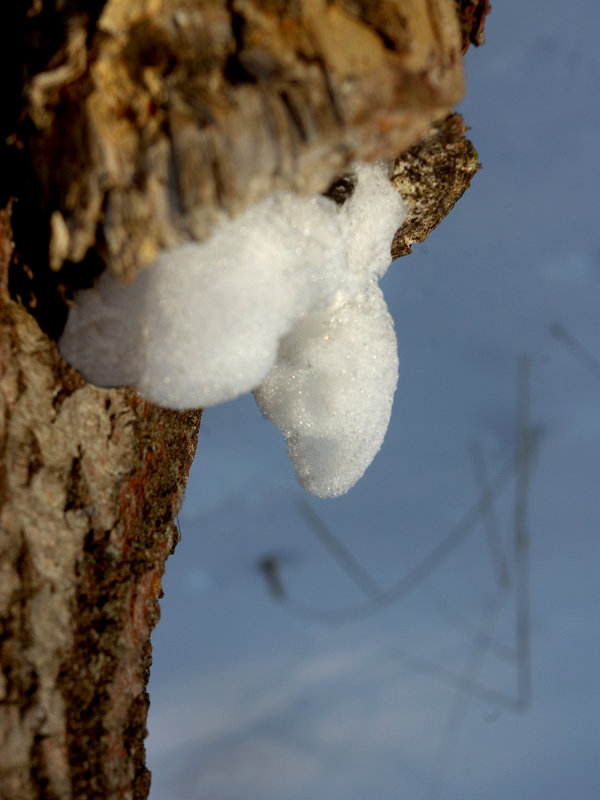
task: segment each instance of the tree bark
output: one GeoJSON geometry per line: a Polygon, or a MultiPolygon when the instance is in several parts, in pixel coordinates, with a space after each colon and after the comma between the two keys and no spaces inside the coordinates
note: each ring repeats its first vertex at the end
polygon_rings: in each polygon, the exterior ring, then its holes
{"type": "Polygon", "coordinates": [[[206,237],[221,214],[235,214],[277,188],[325,192],[354,160],[395,159],[394,183],[409,201],[410,218],[395,239],[394,254],[404,254],[440,220],[467,186],[478,165],[459,118],[446,116],[463,92],[461,54],[470,41],[481,39],[481,17],[462,0],[159,0],[32,0],[30,5],[9,4],[3,35],[22,39],[19,61],[5,60],[6,89],[0,155],[0,453],[0,799],[146,798],[149,786],[144,749],[151,628],[156,624],[164,563],[178,540],[173,518],[179,508],[196,443],[200,411],[167,411],[144,401],[134,389],[99,389],[87,383],[60,358],[56,345],[73,292],[106,268],[128,282],[163,248],[206,237]]]}
{"type": "Polygon", "coordinates": [[[0,403],[2,407],[0,498],[0,616],[2,620],[0,647],[0,797],[9,800],[36,798],[88,798],[146,797],[149,783],[143,747],[148,700],[145,690],[150,663],[150,633],[158,618],[158,600],[164,562],[178,541],[172,520],[179,507],[186,475],[193,457],[200,412],[172,412],[153,406],[131,390],[101,390],[87,384],[61,359],[54,344],[25,309],[6,296],[8,215],[3,213],[0,235],[4,287],[0,301],[0,403]]]}

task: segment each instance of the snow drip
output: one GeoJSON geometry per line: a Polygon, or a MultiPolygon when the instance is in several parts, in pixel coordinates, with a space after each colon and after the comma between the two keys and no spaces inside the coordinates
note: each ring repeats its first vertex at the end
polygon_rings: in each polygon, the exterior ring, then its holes
{"type": "Polygon", "coordinates": [[[391,185],[386,166],[356,164],[356,185],[351,196],[340,206],[326,196],[299,196],[289,192],[275,193],[235,218],[220,223],[209,240],[166,250],[129,286],[123,287],[105,270],[92,289],[77,292],[59,346],[64,357],[89,381],[100,386],[135,385],[147,399],[170,408],[211,406],[252,390],[261,412],[283,431],[300,484],[321,498],[342,495],[360,478],[380,448],[388,425],[399,371],[394,326],[377,283],[389,265],[391,242],[406,213],[401,197],[391,185]]]}

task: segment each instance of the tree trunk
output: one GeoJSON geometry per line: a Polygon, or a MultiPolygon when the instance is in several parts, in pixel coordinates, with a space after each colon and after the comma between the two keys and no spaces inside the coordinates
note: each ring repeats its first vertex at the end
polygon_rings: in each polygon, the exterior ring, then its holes
{"type": "Polygon", "coordinates": [[[479,41],[487,3],[462,0],[111,0],[32,0],[29,8],[14,2],[4,14],[3,36],[22,43],[18,62],[7,42],[0,42],[6,81],[0,157],[0,485],[0,799],[146,798],[149,786],[144,749],[151,628],[156,624],[164,563],[178,541],[174,523],[196,445],[200,411],[168,411],[146,402],[132,389],[99,389],[87,383],[60,358],[56,345],[73,292],[107,268],[124,281],[130,280],[163,248],[206,237],[220,214],[235,214],[275,189],[324,192],[353,160],[396,159],[394,185],[411,200],[409,218],[395,238],[394,254],[404,254],[436,224],[463,192],[478,165],[459,118],[446,116],[463,91],[461,55],[469,41],[479,41]]]}
{"type": "Polygon", "coordinates": [[[178,539],[172,520],[179,507],[186,477],[194,453],[200,412],[170,412],[146,402],[132,390],[101,390],[87,384],[61,359],[54,344],[25,309],[6,296],[8,214],[4,213],[0,238],[4,284],[0,301],[0,384],[1,422],[0,615],[3,623],[0,644],[0,797],[12,800],[35,798],[79,798],[146,797],[150,777],[144,766],[144,737],[148,700],[145,690],[150,662],[150,633],[158,618],[158,600],[164,563],[178,539]]]}

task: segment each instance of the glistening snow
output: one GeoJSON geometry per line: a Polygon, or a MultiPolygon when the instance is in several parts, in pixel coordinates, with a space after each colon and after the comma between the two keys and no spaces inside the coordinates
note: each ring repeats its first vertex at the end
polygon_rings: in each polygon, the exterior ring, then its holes
{"type": "Polygon", "coordinates": [[[101,386],[135,385],[148,400],[170,408],[202,407],[224,402],[252,390],[261,412],[283,431],[298,479],[311,493],[327,498],[344,494],[362,475],[382,445],[389,421],[398,374],[397,347],[393,324],[377,282],[389,265],[391,240],[406,215],[402,199],[391,185],[385,165],[356,165],[356,185],[351,197],[340,206],[326,196],[300,196],[287,192],[275,193],[234,219],[221,222],[209,240],[163,251],[132,285],[123,288],[105,271],[92,289],[78,292],[59,344],[63,356],[91,382],[101,386]]]}

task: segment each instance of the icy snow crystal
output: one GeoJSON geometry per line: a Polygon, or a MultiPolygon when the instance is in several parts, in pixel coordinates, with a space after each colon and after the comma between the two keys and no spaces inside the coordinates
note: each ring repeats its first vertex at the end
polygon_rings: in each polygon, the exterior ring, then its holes
{"type": "Polygon", "coordinates": [[[381,446],[390,417],[398,366],[393,324],[376,281],[388,269],[392,237],[406,215],[402,200],[389,181],[386,166],[357,164],[354,169],[357,181],[351,197],[340,206],[324,196],[304,197],[278,191],[234,219],[221,222],[209,240],[165,251],[129,287],[122,288],[108,272],[102,274],[93,289],[78,292],[59,344],[63,356],[90,381],[100,386],[135,385],[146,398],[169,408],[211,406],[252,390],[263,414],[283,430],[300,483],[319,497],[337,496],[347,491],[361,476],[381,446]]]}

